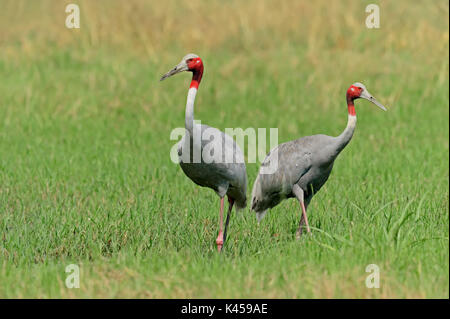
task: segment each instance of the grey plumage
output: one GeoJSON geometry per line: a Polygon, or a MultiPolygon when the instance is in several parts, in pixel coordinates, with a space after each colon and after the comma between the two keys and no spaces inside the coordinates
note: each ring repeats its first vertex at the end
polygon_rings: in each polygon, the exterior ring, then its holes
{"type": "Polygon", "coordinates": [[[304,196],[307,203],[312,198],[313,194],[318,192],[330,175],[334,161],[339,153],[340,145],[342,141],[339,137],[334,137],[323,135],[315,135],[305,137],[278,145],[267,155],[262,165],[265,166],[277,156],[278,163],[276,171],[272,174],[259,174],[255,182],[252,193],[252,208],[255,212],[264,214],[266,210],[272,208],[280,203],[283,199],[295,197],[292,188],[296,183],[304,192],[304,196]]]}
{"type": "Polygon", "coordinates": [[[216,136],[220,136],[220,141],[215,139],[209,140],[200,139],[196,144],[191,134],[186,133],[178,144],[178,154],[181,168],[186,175],[195,183],[200,186],[211,188],[221,197],[227,196],[235,200],[237,209],[241,209],[246,207],[247,176],[243,153],[239,147],[231,137],[219,130],[203,124],[194,124],[193,129],[198,131],[199,136],[209,135],[216,136]],[[194,153],[203,154],[205,147],[208,145],[217,152],[221,148],[221,153],[212,156],[213,162],[209,163],[205,163],[205,158],[202,156],[199,163],[194,163],[194,153]],[[232,162],[227,162],[226,156],[233,153],[232,162]]]}

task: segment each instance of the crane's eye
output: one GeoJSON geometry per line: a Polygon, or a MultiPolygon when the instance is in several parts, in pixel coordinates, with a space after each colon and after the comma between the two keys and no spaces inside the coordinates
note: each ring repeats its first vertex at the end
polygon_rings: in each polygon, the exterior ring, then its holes
{"type": "Polygon", "coordinates": [[[192,60],[192,58],[191,58],[187,60],[186,59],[186,63],[190,63],[192,60]]]}

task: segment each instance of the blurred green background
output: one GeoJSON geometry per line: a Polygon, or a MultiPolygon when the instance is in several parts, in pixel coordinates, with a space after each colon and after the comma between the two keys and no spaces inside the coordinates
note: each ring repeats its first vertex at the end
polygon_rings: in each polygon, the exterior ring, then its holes
{"type": "MultiPolygon", "coordinates": [[[[80,6],[81,29],[65,28],[67,1],[0,1],[0,298],[47,297],[233,298],[448,298],[449,278],[448,206],[449,122],[449,1],[232,1],[73,1],[80,6]],[[190,76],[183,74],[161,83],[158,78],[190,51],[201,56],[206,68],[196,102],[196,119],[223,130],[227,127],[278,127],[279,143],[315,133],[338,135],[346,125],[345,89],[355,81],[363,82],[374,96],[390,109],[386,114],[364,101],[357,101],[358,124],[353,140],[340,156],[326,185],[314,198],[309,209],[309,221],[315,233],[296,242],[294,235],[300,214],[295,200],[285,201],[270,212],[259,226],[249,209],[233,215],[225,253],[216,254],[219,202],[213,191],[195,186],[170,159],[169,152],[175,141],[168,139],[173,128],[184,126],[184,107],[190,76]],[[81,267],[80,289],[67,289],[65,267],[74,263],[81,267]],[[380,29],[366,29],[366,7],[369,3],[380,5],[380,29]],[[379,264],[381,288],[367,289],[365,266],[379,264]]],[[[247,164],[250,190],[260,164],[247,164]]]]}

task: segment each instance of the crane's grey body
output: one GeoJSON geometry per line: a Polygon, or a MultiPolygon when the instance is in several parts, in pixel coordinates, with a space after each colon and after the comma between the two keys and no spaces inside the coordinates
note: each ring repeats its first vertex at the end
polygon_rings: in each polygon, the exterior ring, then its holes
{"type": "Polygon", "coordinates": [[[316,194],[327,180],[333,168],[334,161],[339,153],[348,141],[342,137],[351,137],[354,127],[348,135],[333,137],[325,135],[316,135],[304,137],[288,142],[279,145],[271,151],[266,157],[262,165],[263,166],[269,165],[270,161],[277,161],[277,168],[273,174],[259,174],[254,186],[252,196],[252,210],[263,215],[267,210],[279,204],[282,200],[287,198],[296,197],[293,191],[294,185],[298,185],[304,192],[305,203],[306,207],[315,192],[316,194]]]}
{"type": "Polygon", "coordinates": [[[227,196],[235,200],[236,207],[240,209],[246,207],[246,199],[247,179],[246,170],[243,153],[239,147],[231,137],[219,130],[203,124],[193,124],[193,135],[186,133],[178,144],[178,154],[181,168],[186,175],[195,183],[200,186],[211,188],[221,197],[227,196]],[[207,162],[203,155],[205,148],[213,149],[217,152],[221,150],[218,156],[211,162],[207,162]],[[204,136],[205,132],[209,135],[220,136],[220,139],[205,140],[202,138],[196,139],[192,136],[204,136]],[[227,156],[232,154],[232,162],[227,161],[227,156]],[[199,154],[197,162],[195,162],[194,152],[199,154]]]}
{"type": "Polygon", "coordinates": [[[353,101],[358,98],[364,98],[386,111],[385,107],[370,94],[362,83],[356,82],[347,89],[348,120],[346,129],[339,136],[335,137],[324,135],[316,135],[300,138],[280,145],[275,148],[266,156],[252,190],[252,197],[251,208],[255,211],[259,221],[263,218],[267,210],[277,205],[285,198],[296,197],[302,206],[302,216],[297,234],[301,235],[303,222],[305,223],[308,233],[310,230],[307,219],[306,209],[313,195],[318,192],[328,179],[332,170],[335,159],[350,141],[353,135],[356,125],[356,114],[353,101]],[[275,168],[274,172],[265,171],[265,167],[275,168]]]}

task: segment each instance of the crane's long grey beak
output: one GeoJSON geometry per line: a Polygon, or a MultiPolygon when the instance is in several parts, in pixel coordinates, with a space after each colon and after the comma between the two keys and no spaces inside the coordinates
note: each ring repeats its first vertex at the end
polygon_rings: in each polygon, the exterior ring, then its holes
{"type": "Polygon", "coordinates": [[[167,78],[183,71],[185,71],[188,69],[186,64],[182,62],[180,63],[168,72],[161,77],[160,80],[161,81],[162,81],[167,78]]]}
{"type": "Polygon", "coordinates": [[[371,102],[376,105],[380,108],[385,111],[387,111],[387,109],[371,95],[368,91],[364,90],[361,95],[360,97],[365,99],[371,102]]]}

